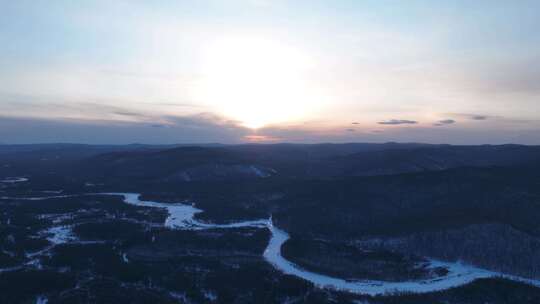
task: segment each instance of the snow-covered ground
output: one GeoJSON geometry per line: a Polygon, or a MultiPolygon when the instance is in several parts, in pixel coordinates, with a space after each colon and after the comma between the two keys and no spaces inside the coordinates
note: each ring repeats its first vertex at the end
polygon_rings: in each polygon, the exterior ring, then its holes
{"type": "Polygon", "coordinates": [[[63,190],[46,190],[41,192],[44,192],[42,193],[53,194],[59,194],[63,193],[63,190]]]}
{"type": "Polygon", "coordinates": [[[122,261],[125,263],[129,263],[129,260],[126,253],[123,253],[122,256],[122,261]]]}
{"type": "Polygon", "coordinates": [[[15,267],[0,268],[0,273],[5,272],[10,272],[19,270],[23,267],[21,266],[13,266],[15,267]]]}
{"type": "Polygon", "coordinates": [[[47,304],[48,302],[48,298],[44,296],[38,296],[36,299],[35,304],[47,304]]]}
{"type": "Polygon", "coordinates": [[[251,164],[250,168],[255,174],[258,177],[262,178],[266,178],[271,176],[271,174],[270,174],[264,170],[256,166],[252,165],[251,164]]]}
{"type": "Polygon", "coordinates": [[[79,196],[81,195],[57,195],[59,196],[55,196],[37,197],[8,197],[6,196],[0,197],[0,199],[11,200],[21,200],[36,201],[40,201],[58,198],[66,198],[79,196]]]}
{"type": "MultiPolygon", "coordinates": [[[[264,254],[264,258],[277,269],[286,274],[293,275],[308,281],[319,287],[351,292],[357,294],[376,295],[398,293],[424,293],[438,291],[460,286],[467,284],[477,279],[499,277],[540,287],[540,280],[534,280],[487,270],[460,263],[453,263],[434,260],[430,260],[430,268],[444,267],[449,271],[445,276],[429,279],[413,281],[391,282],[370,280],[356,281],[351,281],[316,273],[306,270],[285,259],[281,254],[281,247],[289,239],[289,235],[284,231],[274,226],[271,219],[238,222],[229,224],[215,224],[198,221],[193,216],[203,211],[187,204],[177,203],[172,204],[140,200],[140,194],[134,193],[96,193],[87,195],[111,195],[123,197],[124,202],[132,205],[167,209],[168,216],[164,224],[167,228],[190,230],[239,228],[243,227],[266,228],[271,232],[271,238],[264,254]]],[[[49,229],[50,236],[49,240],[55,244],[69,241],[72,237],[70,228],[66,226],[57,226],[49,229]]],[[[45,197],[38,200],[43,200],[56,197],[45,197]]],[[[24,198],[27,199],[36,200],[39,198],[24,198]]],[[[127,262],[127,257],[123,258],[127,262]]]]}
{"type": "Polygon", "coordinates": [[[0,180],[1,183],[17,183],[29,181],[29,179],[24,177],[9,177],[2,180],[0,180]]]}
{"type": "Polygon", "coordinates": [[[39,219],[46,219],[51,220],[53,224],[57,224],[68,221],[73,219],[76,213],[60,213],[58,214],[43,214],[36,216],[39,219]]]}
{"type": "Polygon", "coordinates": [[[47,240],[53,244],[56,245],[63,244],[71,241],[76,240],[76,238],[73,233],[72,231],[72,227],[70,226],[56,226],[46,229],[43,234],[47,236],[47,240]]]}

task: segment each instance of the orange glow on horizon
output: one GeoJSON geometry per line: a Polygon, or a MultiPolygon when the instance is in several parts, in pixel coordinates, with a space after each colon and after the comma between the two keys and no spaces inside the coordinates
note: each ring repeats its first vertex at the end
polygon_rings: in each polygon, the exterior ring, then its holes
{"type": "Polygon", "coordinates": [[[247,135],[243,137],[243,139],[249,142],[261,143],[266,142],[275,142],[280,140],[280,138],[276,137],[269,136],[265,135],[247,135]]]}

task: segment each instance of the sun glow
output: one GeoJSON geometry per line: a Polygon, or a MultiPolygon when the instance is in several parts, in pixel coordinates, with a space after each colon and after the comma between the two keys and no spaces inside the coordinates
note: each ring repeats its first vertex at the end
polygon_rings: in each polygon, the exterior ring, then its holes
{"type": "Polygon", "coordinates": [[[320,96],[309,83],[308,73],[312,65],[308,57],[300,51],[292,47],[273,41],[252,37],[227,37],[215,41],[208,46],[203,55],[203,79],[197,90],[196,96],[220,113],[232,119],[237,120],[243,125],[250,128],[259,128],[265,126],[304,119],[320,105],[320,96]]]}

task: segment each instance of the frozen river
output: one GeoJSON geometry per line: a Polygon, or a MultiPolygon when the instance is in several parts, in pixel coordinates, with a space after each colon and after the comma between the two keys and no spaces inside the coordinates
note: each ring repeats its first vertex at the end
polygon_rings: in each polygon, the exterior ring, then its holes
{"type": "MultiPolygon", "coordinates": [[[[141,195],[137,193],[89,193],[88,195],[103,195],[122,196],[124,203],[139,206],[165,209],[169,212],[164,225],[170,229],[193,230],[238,228],[249,227],[267,229],[271,232],[271,237],[263,255],[266,261],[278,270],[285,274],[292,275],[310,282],[319,287],[368,295],[377,295],[399,293],[423,293],[439,291],[467,284],[478,279],[499,277],[540,287],[540,280],[534,280],[496,272],[460,263],[454,263],[430,260],[430,268],[445,267],[449,272],[444,276],[430,279],[411,281],[393,282],[369,280],[356,281],[346,280],[317,273],[306,270],[285,259],[281,254],[281,249],[284,243],[290,238],[288,234],[274,225],[271,219],[265,219],[250,221],[243,221],[227,224],[214,224],[196,220],[195,215],[204,211],[189,204],[183,203],[164,203],[152,201],[141,200],[141,195]]],[[[78,195],[59,195],[61,196],[13,198],[8,199],[33,200],[45,200],[55,198],[73,197],[78,195]]]]}
{"type": "Polygon", "coordinates": [[[540,287],[540,280],[532,280],[491,271],[468,265],[431,260],[431,267],[445,267],[448,271],[447,275],[431,279],[414,281],[392,282],[366,280],[362,281],[350,281],[308,271],[285,259],[281,254],[281,247],[289,239],[289,235],[284,231],[274,226],[271,219],[238,222],[229,224],[214,224],[197,221],[193,216],[203,211],[188,204],[177,203],[173,204],[140,200],[140,194],[134,193],[105,193],[103,194],[123,196],[125,203],[140,206],[162,208],[167,209],[169,214],[164,225],[173,229],[189,229],[193,230],[239,228],[244,227],[267,228],[271,233],[271,238],[264,254],[264,258],[277,269],[283,273],[301,278],[310,282],[319,287],[351,292],[359,294],[376,295],[396,293],[425,293],[443,290],[467,284],[477,279],[496,277],[500,277],[540,287]]]}

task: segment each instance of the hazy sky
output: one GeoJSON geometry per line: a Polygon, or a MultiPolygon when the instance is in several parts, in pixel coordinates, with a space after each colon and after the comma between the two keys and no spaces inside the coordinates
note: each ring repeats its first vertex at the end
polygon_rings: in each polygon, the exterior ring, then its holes
{"type": "Polygon", "coordinates": [[[445,1],[273,0],[111,1],[0,0],[0,143],[63,142],[107,143],[264,142],[363,142],[408,141],[439,143],[515,143],[540,144],[540,4],[537,0],[445,1]]]}

